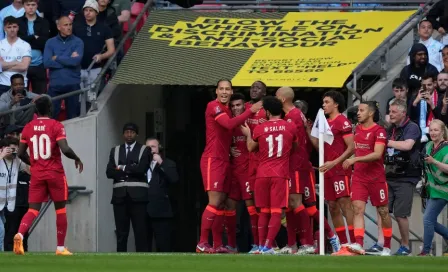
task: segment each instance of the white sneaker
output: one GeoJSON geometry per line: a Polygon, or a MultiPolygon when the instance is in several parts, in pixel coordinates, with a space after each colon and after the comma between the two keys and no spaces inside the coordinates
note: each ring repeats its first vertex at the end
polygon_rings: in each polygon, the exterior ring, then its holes
{"type": "Polygon", "coordinates": [[[382,252],[381,253],[380,257],[381,256],[391,256],[391,249],[384,247],[382,252]]]}
{"type": "Polygon", "coordinates": [[[304,246],[300,246],[297,252],[297,253],[294,254],[296,255],[304,255],[315,254],[315,250],[314,246],[310,245],[302,245],[304,246]]]}
{"type": "Polygon", "coordinates": [[[365,255],[365,251],[361,245],[357,243],[353,243],[353,244],[348,245],[347,248],[350,252],[361,255],[365,255]]]}
{"type": "Polygon", "coordinates": [[[281,254],[293,254],[297,253],[298,249],[296,244],[292,246],[293,247],[287,246],[283,247],[279,252],[281,254]]]}

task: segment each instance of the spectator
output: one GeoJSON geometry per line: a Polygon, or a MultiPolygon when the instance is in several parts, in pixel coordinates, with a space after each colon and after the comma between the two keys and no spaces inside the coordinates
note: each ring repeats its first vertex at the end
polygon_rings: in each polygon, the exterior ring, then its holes
{"type": "Polygon", "coordinates": [[[47,20],[39,17],[36,13],[38,5],[38,0],[24,0],[25,14],[24,16],[19,18],[19,37],[31,45],[31,62],[27,74],[28,80],[32,87],[34,93],[41,94],[46,93],[47,85],[47,75],[43,63],[43,53],[46,41],[48,40],[50,32],[49,28],[49,24],[47,20]]]}
{"type": "Polygon", "coordinates": [[[443,210],[448,203],[448,149],[448,131],[446,125],[441,121],[436,119],[431,122],[430,127],[430,135],[431,141],[426,145],[425,170],[427,179],[426,181],[427,191],[429,198],[427,202],[423,220],[424,228],[424,243],[422,251],[419,256],[431,255],[430,252],[435,231],[446,240],[448,240],[448,228],[437,222],[437,217],[443,210]]]}
{"type": "Polygon", "coordinates": [[[30,173],[29,166],[25,164],[16,156],[19,142],[16,138],[8,137],[2,141],[2,149],[0,155],[0,226],[0,251],[3,251],[4,246],[3,246],[5,231],[4,225],[5,223],[5,211],[13,212],[15,208],[18,173],[20,170],[30,173]]]}
{"type": "Polygon", "coordinates": [[[299,109],[300,109],[303,114],[306,115],[308,110],[308,103],[306,101],[302,100],[297,100],[294,102],[294,106],[299,109]]]}
{"type": "MultiPolygon", "coordinates": [[[[441,71],[444,67],[441,52],[443,48],[443,44],[437,41],[432,38],[432,34],[434,30],[430,21],[426,20],[423,20],[419,23],[418,32],[420,38],[419,43],[425,45],[428,51],[428,59],[429,63],[436,67],[438,71],[441,71]]],[[[407,62],[408,66],[410,63],[410,59],[408,56],[407,62]]]]}
{"type": "Polygon", "coordinates": [[[58,25],[58,19],[64,16],[68,17],[71,21],[74,21],[77,16],[82,10],[85,0],[53,0],[53,19],[58,25]]]}
{"type": "Polygon", "coordinates": [[[11,80],[11,76],[17,73],[22,74],[25,79],[25,86],[27,86],[26,74],[31,61],[31,48],[29,44],[18,37],[19,23],[18,19],[11,16],[4,18],[4,29],[7,33],[7,37],[0,41],[0,63],[2,72],[0,75],[0,94],[2,94],[10,89],[11,80]]]}
{"type": "Polygon", "coordinates": [[[448,45],[446,45],[442,48],[441,53],[442,53],[443,69],[440,71],[443,72],[448,72],[448,45]]]}
{"type": "Polygon", "coordinates": [[[448,13],[446,12],[448,7],[448,1],[444,0],[441,1],[438,1],[430,10],[426,16],[427,20],[431,22],[434,29],[436,29],[442,37],[442,42],[445,46],[446,45],[448,44],[448,38],[446,34],[447,34],[448,28],[448,13]]]}
{"type": "Polygon", "coordinates": [[[386,113],[385,120],[388,124],[390,121],[389,112],[389,108],[392,103],[396,100],[399,99],[403,100],[407,102],[407,105],[409,105],[408,90],[408,88],[406,82],[400,78],[396,78],[393,82],[392,84],[392,88],[394,96],[389,99],[386,104],[386,113]]]}
{"type": "Polygon", "coordinates": [[[153,235],[155,239],[157,252],[171,252],[171,238],[172,222],[171,220],[173,216],[168,190],[169,190],[170,185],[178,182],[178,175],[175,162],[165,157],[163,159],[163,148],[158,139],[154,138],[147,138],[146,145],[150,150],[152,154],[150,157],[150,167],[147,172],[147,180],[149,184],[149,188],[148,192],[149,196],[149,202],[147,207],[148,219],[147,225],[148,229],[148,241],[149,251],[151,251],[153,235]]]}
{"type": "Polygon", "coordinates": [[[407,81],[409,86],[411,79],[416,79],[420,81],[424,74],[428,74],[434,78],[437,76],[438,72],[437,68],[428,62],[428,50],[425,45],[420,43],[415,43],[412,47],[409,53],[410,60],[410,64],[403,68],[400,74],[400,78],[407,81]]]}
{"type": "Polygon", "coordinates": [[[13,0],[3,0],[1,1],[0,2],[0,10],[12,4],[13,0]]]}
{"type": "MultiPolygon", "coordinates": [[[[13,212],[6,211],[5,216],[6,220],[5,229],[5,240],[4,245],[5,251],[13,251],[13,237],[18,231],[21,220],[26,213],[29,207],[28,202],[28,192],[29,188],[30,176],[26,171],[19,171],[18,177],[15,208],[13,212]]],[[[6,128],[5,133],[6,137],[11,137],[20,140],[20,134],[23,128],[15,125],[10,125],[6,128]]],[[[24,243],[24,250],[27,251],[28,247],[27,241],[28,239],[27,235],[25,235],[23,243],[24,243]]]]}
{"type": "Polygon", "coordinates": [[[138,126],[132,123],[127,123],[123,128],[124,144],[112,148],[110,154],[107,166],[106,174],[109,179],[113,179],[113,192],[111,204],[113,205],[117,239],[117,252],[127,252],[128,237],[131,221],[132,223],[135,239],[136,252],[147,252],[148,248],[147,231],[147,222],[148,184],[146,174],[150,168],[149,155],[149,150],[143,145],[135,141],[138,134],[138,126]]]}
{"type": "MultiPolygon", "coordinates": [[[[22,17],[24,15],[25,11],[23,7],[23,0],[14,0],[11,5],[8,6],[4,8],[0,11],[0,40],[5,38],[5,34],[3,30],[4,24],[3,26],[3,21],[6,17],[11,16],[15,17],[16,18],[22,17]]],[[[37,15],[41,15],[37,10],[37,15]]]]}
{"type": "Polygon", "coordinates": [[[388,185],[389,207],[390,212],[394,214],[397,220],[401,236],[401,245],[395,255],[409,255],[411,252],[409,244],[409,223],[408,219],[411,215],[413,199],[414,189],[421,177],[420,158],[420,146],[421,132],[419,126],[407,116],[407,105],[405,100],[397,99],[390,105],[390,122],[392,125],[387,131],[388,138],[386,160],[386,177],[388,185]]]}
{"type": "MultiPolygon", "coordinates": [[[[112,2],[111,5],[114,9],[116,14],[117,14],[119,23],[122,24],[129,21],[131,14],[131,1],[127,0],[98,0],[99,3],[102,2],[112,2]]],[[[101,3],[101,6],[105,4],[101,3]]],[[[107,3],[106,6],[108,5],[107,3]]]]}
{"type": "Polygon", "coordinates": [[[114,39],[117,44],[120,40],[122,35],[122,28],[119,22],[117,14],[115,10],[112,6],[109,5],[111,1],[109,0],[98,0],[98,4],[99,12],[97,19],[99,22],[103,22],[112,30],[112,34],[114,39]]]}
{"type": "MultiPolygon", "coordinates": [[[[67,16],[63,16],[58,21],[58,25],[59,35],[48,40],[45,46],[44,53],[44,66],[49,69],[49,87],[48,94],[53,97],[59,95],[65,94],[80,89],[81,63],[84,53],[84,45],[82,40],[72,34],[72,22],[67,16]]],[[[77,117],[80,109],[79,96],[76,95],[65,98],[67,117],[69,119],[77,117]]],[[[53,116],[57,117],[59,113],[61,103],[59,99],[53,102],[53,116]]]]}
{"type": "Polygon", "coordinates": [[[439,105],[439,99],[437,91],[435,91],[435,79],[429,75],[425,74],[422,79],[421,87],[414,98],[412,98],[412,102],[409,108],[409,115],[411,120],[419,124],[422,131],[422,142],[427,142],[428,139],[426,135],[428,132],[429,123],[434,119],[439,117],[440,109],[435,108],[439,105]]]}
{"type": "MultiPolygon", "coordinates": [[[[440,108],[440,114],[439,116],[444,123],[448,122],[448,118],[447,114],[448,108],[448,97],[447,93],[448,89],[448,73],[444,72],[442,72],[438,75],[437,80],[437,88],[440,99],[442,104],[440,108]]],[[[440,101],[439,104],[440,106],[440,101]]]]}
{"type": "MultiPolygon", "coordinates": [[[[11,88],[8,92],[4,93],[0,96],[0,112],[4,111],[18,108],[19,106],[23,106],[33,102],[40,96],[26,90],[24,84],[24,78],[22,74],[16,74],[11,77],[11,88]]],[[[14,112],[14,120],[9,120],[8,116],[4,116],[4,124],[14,124],[18,125],[23,126],[33,119],[34,111],[34,107],[32,107],[22,111],[18,111],[14,112]]]]}
{"type": "Polygon", "coordinates": [[[81,88],[87,88],[96,79],[101,71],[102,67],[107,59],[112,56],[115,51],[115,47],[114,42],[110,28],[103,23],[97,22],[98,8],[98,3],[94,0],[87,0],[83,8],[83,12],[85,21],[75,23],[74,30],[73,29],[74,34],[82,40],[84,44],[84,53],[81,64],[81,88]],[[88,69],[92,62],[93,60],[95,63],[89,71],[88,69]],[[107,48],[106,52],[102,53],[104,48],[107,48]]]}

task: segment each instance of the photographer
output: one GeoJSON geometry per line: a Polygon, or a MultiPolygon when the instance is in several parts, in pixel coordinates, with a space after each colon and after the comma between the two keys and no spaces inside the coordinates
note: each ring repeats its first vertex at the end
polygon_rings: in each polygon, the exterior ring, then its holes
{"type": "MultiPolygon", "coordinates": [[[[15,74],[11,76],[11,89],[5,93],[0,96],[0,112],[1,112],[17,108],[31,103],[35,101],[39,96],[39,95],[29,92],[25,88],[24,77],[20,74],[15,74]]],[[[23,126],[32,120],[34,112],[34,107],[31,107],[25,110],[19,111],[14,113],[14,117],[15,121],[9,120],[9,116],[5,116],[4,124],[14,124],[23,126]]]]}
{"type": "Polygon", "coordinates": [[[419,158],[421,133],[419,126],[410,120],[406,113],[407,109],[405,100],[397,99],[389,106],[389,113],[391,126],[387,131],[387,138],[388,140],[386,158],[386,177],[388,185],[389,205],[390,212],[394,214],[398,223],[401,236],[401,245],[395,255],[409,255],[411,252],[409,246],[409,225],[408,218],[411,214],[413,200],[414,188],[421,178],[421,174],[420,157],[419,158]]]}
{"type": "Polygon", "coordinates": [[[430,255],[430,252],[435,231],[446,240],[448,240],[448,228],[438,223],[437,218],[444,208],[448,203],[448,130],[446,126],[442,121],[436,119],[431,122],[429,132],[431,140],[426,146],[425,155],[425,170],[427,178],[426,183],[426,187],[428,195],[428,199],[424,215],[424,245],[422,251],[418,256],[423,256],[430,255]]]}
{"type": "Polygon", "coordinates": [[[2,148],[0,154],[0,252],[4,249],[3,243],[5,234],[5,229],[4,225],[6,221],[5,216],[6,211],[12,212],[15,210],[16,200],[16,192],[18,176],[19,171],[25,171],[30,174],[29,166],[25,164],[16,156],[19,143],[18,139],[11,137],[6,137],[2,142],[2,148]]]}

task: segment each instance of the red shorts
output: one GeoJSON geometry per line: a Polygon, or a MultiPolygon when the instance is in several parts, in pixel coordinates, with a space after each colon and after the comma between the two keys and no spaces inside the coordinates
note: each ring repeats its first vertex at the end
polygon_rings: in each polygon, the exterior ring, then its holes
{"type": "Polygon", "coordinates": [[[68,189],[66,177],[64,173],[53,172],[49,177],[44,179],[35,177],[36,176],[31,175],[29,190],[29,196],[28,203],[40,203],[48,201],[48,197],[49,195],[52,201],[57,202],[67,201],[68,197],[68,189]]]}
{"type": "Polygon", "coordinates": [[[335,201],[340,198],[345,197],[350,197],[350,177],[348,176],[335,176],[331,177],[325,178],[324,183],[325,181],[325,187],[324,191],[325,195],[325,200],[330,201],[335,201]]]}
{"type": "Polygon", "coordinates": [[[228,197],[232,199],[237,201],[244,200],[252,199],[251,191],[252,192],[253,191],[248,180],[248,172],[246,168],[246,171],[242,172],[243,171],[231,171],[230,174],[230,190],[229,195],[228,197]]]}
{"type": "Polygon", "coordinates": [[[388,187],[386,182],[374,183],[363,182],[357,181],[353,181],[351,189],[351,198],[353,202],[357,200],[366,202],[366,204],[369,197],[372,204],[375,207],[388,205],[388,187]]]}
{"type": "Polygon", "coordinates": [[[230,185],[230,181],[227,177],[229,168],[229,161],[225,161],[217,158],[206,157],[202,157],[200,163],[200,167],[205,191],[212,191],[228,193],[230,185]]]}
{"type": "Polygon", "coordinates": [[[290,174],[291,178],[290,183],[290,194],[303,194],[303,203],[307,203],[311,204],[316,202],[315,185],[315,176],[314,169],[308,171],[294,171],[290,174]]]}
{"type": "Polygon", "coordinates": [[[285,208],[288,206],[289,186],[289,180],[285,178],[269,177],[267,178],[258,178],[256,179],[254,191],[256,207],[261,208],[285,208]]]}
{"type": "Polygon", "coordinates": [[[250,159],[249,161],[248,178],[249,184],[252,191],[254,190],[255,186],[255,182],[257,173],[257,169],[259,164],[259,161],[256,159],[250,159]]]}

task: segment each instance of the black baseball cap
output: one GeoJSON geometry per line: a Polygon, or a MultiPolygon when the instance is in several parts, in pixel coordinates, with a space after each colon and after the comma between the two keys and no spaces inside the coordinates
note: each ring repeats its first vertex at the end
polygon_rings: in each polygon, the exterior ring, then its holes
{"type": "Polygon", "coordinates": [[[123,128],[123,133],[127,130],[129,130],[134,131],[137,135],[139,131],[139,130],[138,126],[134,123],[129,122],[131,123],[126,123],[123,128]]]}

